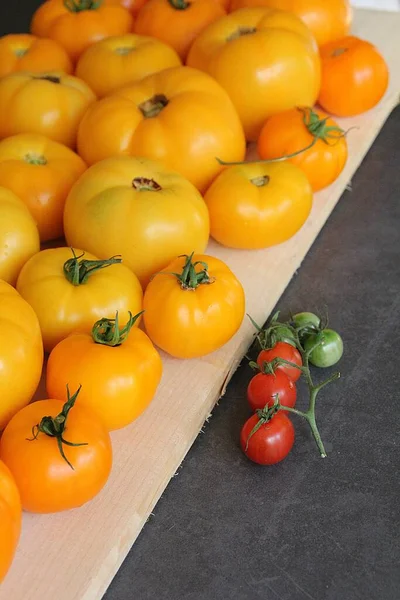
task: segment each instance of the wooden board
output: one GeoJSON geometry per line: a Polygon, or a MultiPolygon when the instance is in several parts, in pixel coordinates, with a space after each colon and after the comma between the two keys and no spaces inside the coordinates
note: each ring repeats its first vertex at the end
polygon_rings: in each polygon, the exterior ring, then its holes
{"type": "MultiPolygon", "coordinates": [[[[142,528],[163,491],[180,464],[251,342],[253,330],[246,319],[240,331],[229,344],[214,354],[199,360],[181,361],[164,357],[164,376],[157,396],[145,414],[132,426],[113,434],[115,460],[112,474],[104,491],[92,502],[80,509],[57,515],[24,515],[22,537],[15,561],[0,591],[0,600],[97,600],[101,598],[142,528]]],[[[400,46],[398,35],[400,28],[400,15],[365,11],[358,11],[355,16],[354,33],[375,43],[386,57],[391,69],[391,85],[384,99],[376,109],[361,117],[340,121],[344,129],[357,126],[348,136],[350,158],[342,176],[328,189],[316,195],[312,214],[300,232],[286,244],[264,251],[231,251],[211,242],[208,251],[226,261],[244,284],[247,297],[247,310],[260,324],[266,319],[303,259],[398,99],[400,88],[400,46]]]]}

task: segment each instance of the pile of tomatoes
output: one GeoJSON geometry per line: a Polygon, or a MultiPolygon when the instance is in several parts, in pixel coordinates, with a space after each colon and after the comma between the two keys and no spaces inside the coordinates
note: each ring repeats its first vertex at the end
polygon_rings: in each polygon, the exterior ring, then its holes
{"type": "MultiPolygon", "coordinates": [[[[349,35],[351,12],[348,0],[47,0],[33,13],[31,32],[0,37],[0,315],[2,336],[0,347],[0,529],[0,581],[8,570],[19,537],[21,510],[46,513],[74,508],[92,499],[106,483],[112,466],[111,431],[130,424],[146,409],[156,392],[162,376],[161,350],[180,360],[203,356],[225,345],[240,328],[245,312],[245,293],[239,280],[224,262],[205,253],[210,235],[222,245],[240,249],[266,248],[286,241],[302,227],[312,210],[313,193],[331,184],[341,173],[347,161],[346,134],[329,114],[348,117],[370,109],[382,98],[388,84],[388,69],[375,46],[349,35]],[[32,403],[46,355],[45,381],[49,398],[32,403]],[[256,143],[259,160],[245,163],[248,142],[256,143]]],[[[256,410],[270,410],[257,405],[260,382],[273,376],[282,402],[294,410],[296,368],[279,365],[277,372],[257,374],[249,388],[249,401],[256,410]]],[[[287,417],[279,410],[273,419],[261,416],[273,424],[287,417]]]]}

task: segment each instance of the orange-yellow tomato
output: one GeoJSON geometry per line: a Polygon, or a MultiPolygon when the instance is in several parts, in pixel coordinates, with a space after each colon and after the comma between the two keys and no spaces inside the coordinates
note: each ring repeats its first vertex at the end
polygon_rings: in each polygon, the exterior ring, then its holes
{"type": "Polygon", "coordinates": [[[225,91],[209,75],[187,67],[175,67],[152,75],[93,104],[86,113],[79,127],[78,140],[79,153],[88,164],[116,155],[134,155],[160,160],[168,167],[187,177],[200,191],[204,191],[222,168],[215,157],[230,161],[243,160],[245,153],[245,139],[238,115],[225,91]]]}
{"type": "Polygon", "coordinates": [[[22,72],[9,74],[0,80],[0,139],[20,133],[38,133],[71,147],[75,146],[77,130],[80,121],[87,108],[96,98],[86,83],[75,77],[59,72],[52,72],[41,74],[22,72]]]}
{"type": "Polygon", "coordinates": [[[14,285],[22,267],[29,258],[40,250],[40,242],[39,233],[35,221],[22,200],[8,189],[0,186],[0,279],[14,285]]]}
{"type": "Polygon", "coordinates": [[[148,0],[138,13],[134,25],[134,31],[139,34],[153,36],[172,46],[178,53],[182,60],[185,60],[190,47],[197,36],[211,23],[224,16],[226,12],[220,3],[215,0],[148,0]]]}
{"type": "Polygon", "coordinates": [[[302,227],[310,212],[312,205],[312,190],[307,178],[299,168],[286,161],[272,164],[252,163],[229,167],[219,175],[206,193],[205,200],[209,209],[211,235],[219,242],[228,247],[248,249],[261,249],[281,243],[289,239],[302,227]]]}
{"type": "Polygon", "coordinates": [[[82,53],[92,44],[110,36],[121,35],[132,31],[133,18],[130,12],[120,5],[98,2],[98,0],[47,0],[40,5],[34,14],[31,23],[31,32],[40,37],[48,37],[55,40],[64,47],[73,61],[77,60],[82,53]]]}
{"type": "Polygon", "coordinates": [[[112,452],[110,436],[103,424],[89,409],[79,406],[79,394],[76,405],[67,409],[62,401],[51,399],[37,401],[22,409],[11,419],[3,433],[0,445],[0,456],[11,472],[19,489],[23,510],[36,513],[52,513],[79,507],[90,500],[101,491],[107,481],[112,465],[112,452]],[[54,421],[57,416],[64,417],[60,424],[54,421]]]}
{"type": "Polygon", "coordinates": [[[61,247],[44,250],[30,258],[22,269],[17,281],[17,289],[34,310],[39,320],[45,351],[50,352],[55,345],[74,331],[90,332],[95,320],[104,317],[112,318],[118,309],[122,319],[128,320],[130,311],[136,314],[142,309],[142,289],[136,276],[117,258],[100,261],[93,255],[69,248],[61,247]]]}
{"type": "Polygon", "coordinates": [[[161,269],[177,255],[189,252],[193,249],[199,252],[205,251],[209,235],[209,220],[207,208],[202,197],[193,185],[183,177],[155,161],[128,157],[115,157],[100,162],[88,169],[73,188],[67,199],[64,216],[65,237],[70,245],[83,246],[101,258],[121,254],[125,262],[145,286],[152,274],[161,269]]]}
{"type": "Polygon", "coordinates": [[[121,323],[121,331],[115,319],[102,319],[95,323],[92,333],[72,334],[55,346],[49,357],[47,366],[46,385],[49,396],[61,399],[65,397],[66,383],[72,390],[82,385],[79,399],[80,406],[86,406],[101,420],[109,431],[121,428],[131,423],[145,410],[153,398],[162,375],[162,362],[159,354],[146,334],[138,328],[131,328],[135,317],[131,317],[126,325],[121,323]]]}
{"type": "Polygon", "coordinates": [[[383,57],[375,46],[369,42],[353,36],[349,36],[325,45],[321,48],[322,72],[321,90],[317,101],[327,112],[343,117],[358,115],[374,107],[381,99],[387,90],[389,79],[388,67],[383,57]]]}
{"type": "Polygon", "coordinates": [[[20,134],[0,141],[0,185],[10,189],[23,200],[35,220],[42,242],[63,237],[63,215],[65,200],[72,186],[86,168],[84,161],[69,148],[38,134],[20,134]]]}
{"type": "Polygon", "coordinates": [[[246,7],[258,7],[260,6],[292,12],[302,19],[312,32],[318,44],[318,46],[345,36],[349,32],[351,24],[352,16],[351,6],[349,0],[232,0],[230,6],[231,11],[246,7]]]}
{"type": "Polygon", "coordinates": [[[12,562],[20,536],[22,513],[20,497],[16,484],[9,470],[4,463],[0,460],[0,529],[1,533],[0,540],[0,585],[6,575],[12,562]]]}
{"type": "Polygon", "coordinates": [[[126,85],[140,80],[147,76],[171,67],[180,66],[181,62],[176,52],[170,47],[159,40],[146,36],[131,34],[108,38],[90,46],[79,59],[76,70],[76,75],[88,83],[88,84],[98,97],[103,97],[126,85]]]}
{"type": "MultiPolygon", "coordinates": [[[[220,19],[206,28],[194,42],[188,55],[187,64],[208,72],[225,88],[234,104],[242,121],[247,139],[256,140],[266,118],[272,114],[300,105],[312,106],[318,96],[320,84],[320,61],[317,47],[313,36],[301,20],[295,14],[263,8],[250,8],[239,10],[220,19]]],[[[218,155],[225,160],[224,156],[218,155]]]]}
{"type": "Polygon", "coordinates": [[[245,309],[245,297],[242,285],[225,263],[215,257],[196,254],[176,258],[151,280],[146,289],[144,297],[144,323],[150,339],[160,348],[177,358],[191,358],[203,356],[216,350],[229,341],[238,330],[243,320],[245,309]]]}
{"type": "Polygon", "coordinates": [[[13,287],[4,281],[0,280],[0,329],[2,333],[0,340],[0,431],[4,428],[13,415],[21,408],[30,402],[39,382],[41,376],[43,360],[43,347],[38,320],[32,308],[17,292],[13,287]]]}
{"type": "Polygon", "coordinates": [[[269,117],[261,130],[257,145],[258,153],[261,159],[273,159],[299,153],[288,160],[303,170],[307,177],[314,191],[318,191],[326,187],[336,180],[342,171],[346,163],[348,153],[345,132],[341,130],[335,121],[322,112],[308,108],[296,108],[269,117]]]}
{"type": "Polygon", "coordinates": [[[62,71],[68,74],[73,70],[72,63],[67,53],[62,46],[53,40],[49,39],[42,39],[32,35],[26,34],[9,34],[0,38],[0,78],[12,72],[21,71],[28,71],[36,73],[50,71],[62,71]]]}

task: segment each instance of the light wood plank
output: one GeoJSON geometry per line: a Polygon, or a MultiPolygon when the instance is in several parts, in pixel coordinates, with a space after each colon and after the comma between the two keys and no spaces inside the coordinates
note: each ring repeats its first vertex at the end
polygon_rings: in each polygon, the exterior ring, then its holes
{"type": "MultiPolygon", "coordinates": [[[[112,475],[104,491],[91,503],[80,509],[57,515],[25,515],[22,536],[17,556],[6,580],[0,588],[0,600],[96,600],[100,599],[142,528],[164,489],[180,464],[249,345],[253,332],[247,319],[239,332],[229,344],[214,354],[199,360],[181,361],[164,357],[164,376],[157,396],[145,414],[134,425],[113,434],[115,460],[112,475]]],[[[390,88],[381,104],[367,115],[341,122],[344,129],[355,125],[359,127],[348,136],[350,158],[342,175],[330,188],[316,195],[312,214],[300,232],[286,244],[264,251],[249,252],[224,249],[211,241],[208,251],[226,261],[243,282],[247,297],[247,310],[260,324],[268,316],[303,259],[398,99],[400,88],[400,49],[399,45],[400,15],[370,11],[357,11],[353,30],[357,34],[374,42],[381,50],[390,65],[391,75],[390,88]]]]}

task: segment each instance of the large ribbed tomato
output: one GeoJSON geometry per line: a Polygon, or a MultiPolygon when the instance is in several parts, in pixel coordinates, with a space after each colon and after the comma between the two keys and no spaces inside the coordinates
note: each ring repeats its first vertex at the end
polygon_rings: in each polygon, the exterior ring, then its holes
{"type": "Polygon", "coordinates": [[[43,360],[43,346],[38,319],[32,308],[17,292],[13,287],[4,281],[0,280],[0,329],[1,333],[0,340],[0,431],[4,428],[12,416],[21,408],[30,402],[39,382],[41,376],[43,360]]]}
{"type": "Polygon", "coordinates": [[[209,220],[207,208],[200,194],[192,184],[179,174],[172,172],[160,163],[151,160],[128,157],[116,157],[99,162],[88,169],[72,189],[67,199],[64,216],[64,228],[68,244],[82,247],[102,258],[121,253],[125,264],[129,266],[145,286],[151,275],[160,270],[176,255],[190,252],[193,248],[200,253],[205,250],[209,235],[209,220]]]}
{"type": "Polygon", "coordinates": [[[335,40],[348,34],[350,28],[352,15],[350,1],[348,0],[231,0],[230,9],[232,11],[245,7],[256,7],[260,6],[292,12],[302,19],[302,20],[310,29],[319,45],[335,40]]]}
{"type": "Polygon", "coordinates": [[[73,68],[72,63],[65,49],[53,40],[39,38],[35,36],[27,34],[9,34],[0,38],[0,78],[12,72],[21,71],[27,71],[39,73],[49,71],[62,71],[66,73],[71,73],[73,68]]]}
{"type": "Polygon", "coordinates": [[[93,104],[86,113],[79,127],[78,140],[79,153],[88,164],[116,155],[134,155],[160,160],[169,168],[186,177],[203,192],[223,167],[215,160],[218,156],[229,161],[243,160],[245,152],[245,139],[238,115],[227,94],[211,76],[189,67],[175,67],[152,75],[93,104]]]}
{"type": "Polygon", "coordinates": [[[135,34],[126,34],[122,36],[111,37],[91,45],[81,56],[76,67],[76,75],[82,79],[88,84],[98,97],[103,97],[126,85],[140,80],[147,76],[170,67],[180,66],[181,62],[176,52],[166,44],[157,39],[135,34]]]}
{"type": "MultiPolygon", "coordinates": [[[[220,19],[206,28],[194,42],[188,55],[187,64],[210,73],[227,91],[235,105],[244,127],[247,139],[255,141],[266,118],[272,114],[300,105],[312,106],[318,95],[320,84],[320,62],[317,45],[311,33],[301,20],[295,14],[263,8],[250,8],[239,10],[220,19]]],[[[225,160],[224,156],[218,155],[225,160]]]]}
{"type": "Polygon", "coordinates": [[[40,242],[39,233],[34,219],[22,200],[18,197],[10,190],[0,186],[0,279],[14,285],[22,267],[29,258],[40,250],[40,242]]]}
{"type": "Polygon", "coordinates": [[[53,141],[44,136],[36,134],[19,134],[0,141],[0,185],[10,189],[23,200],[34,218],[37,224],[41,240],[46,241],[63,237],[63,214],[65,199],[73,184],[86,169],[84,161],[68,147],[53,141]]]}
{"type": "Polygon", "coordinates": [[[21,527],[21,505],[20,496],[15,482],[9,470],[4,463],[0,460],[0,529],[1,533],[0,538],[0,585],[3,580],[12,562],[19,538],[21,527]]]}
{"type": "Polygon", "coordinates": [[[128,33],[132,29],[133,18],[129,11],[122,6],[117,4],[110,5],[97,0],[47,0],[40,5],[32,17],[31,30],[35,36],[52,38],[61,44],[66,50],[73,61],[77,60],[84,50],[92,44],[107,37],[128,33]]]}
{"type": "Polygon", "coordinates": [[[40,74],[27,72],[16,72],[8,75],[0,80],[0,139],[20,133],[39,133],[70,147],[74,147],[79,123],[88,106],[95,100],[95,96],[85,82],[75,77],[59,72],[48,72],[40,74]]]}

